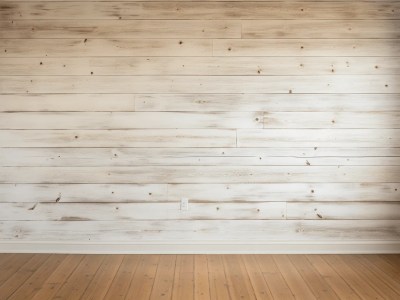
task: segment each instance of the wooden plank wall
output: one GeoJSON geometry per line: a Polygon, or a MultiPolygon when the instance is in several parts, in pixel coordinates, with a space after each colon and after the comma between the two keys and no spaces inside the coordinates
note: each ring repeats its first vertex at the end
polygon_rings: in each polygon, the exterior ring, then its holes
{"type": "Polygon", "coordinates": [[[327,243],[365,241],[399,241],[400,235],[400,1],[223,1],[60,1],[9,1],[0,2],[0,241],[12,241],[125,243],[166,241],[171,242],[281,242],[323,241],[327,243]],[[180,199],[189,198],[189,211],[180,211],[180,199]]]}

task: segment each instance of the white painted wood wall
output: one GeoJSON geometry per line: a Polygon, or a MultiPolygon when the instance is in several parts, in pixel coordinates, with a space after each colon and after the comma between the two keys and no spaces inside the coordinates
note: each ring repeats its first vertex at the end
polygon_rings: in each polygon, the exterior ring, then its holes
{"type": "Polygon", "coordinates": [[[141,1],[9,1],[0,2],[0,251],[154,251],[279,251],[400,251],[400,1],[246,1],[141,1]],[[189,198],[189,211],[180,211],[180,198],[189,198]]]}

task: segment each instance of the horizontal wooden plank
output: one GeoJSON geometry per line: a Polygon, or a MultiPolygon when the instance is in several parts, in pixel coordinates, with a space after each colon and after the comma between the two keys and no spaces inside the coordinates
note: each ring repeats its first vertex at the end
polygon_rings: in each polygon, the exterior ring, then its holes
{"type": "Polygon", "coordinates": [[[29,111],[102,111],[125,111],[130,112],[135,110],[135,95],[131,94],[82,94],[78,95],[74,94],[0,94],[1,100],[0,111],[4,112],[29,111]]]}
{"type": "Polygon", "coordinates": [[[363,240],[399,240],[400,221],[396,220],[339,220],[310,220],[306,221],[290,220],[211,220],[207,222],[201,221],[177,220],[179,221],[120,221],[116,222],[108,221],[79,221],[73,222],[61,221],[1,221],[2,235],[2,240],[25,241],[43,241],[74,242],[115,242],[126,243],[160,241],[172,243],[177,242],[181,243],[185,240],[204,242],[209,241],[219,242],[224,241],[257,242],[286,241],[290,240],[291,242],[316,240],[323,241],[337,241],[341,242],[363,240]]]}
{"type": "Polygon", "coordinates": [[[337,56],[341,57],[354,56],[397,56],[400,51],[400,42],[396,39],[304,39],[294,38],[292,39],[217,39],[213,40],[213,55],[216,56],[337,56]]]}
{"type": "Polygon", "coordinates": [[[168,2],[164,1],[158,2],[85,2],[48,2],[40,3],[8,1],[4,1],[0,10],[0,16],[4,19],[119,19],[240,19],[367,19],[400,19],[400,4],[392,1],[366,2],[351,2],[347,3],[339,2],[255,2],[248,1],[234,2],[168,2]]]}
{"type": "Polygon", "coordinates": [[[0,184],[0,202],[45,202],[58,203],[70,202],[74,203],[79,202],[87,203],[92,202],[98,203],[103,202],[142,202],[165,201],[167,198],[167,184],[147,184],[143,185],[139,184],[42,184],[38,185],[24,184],[0,184]]]}
{"type": "MultiPolygon", "coordinates": [[[[382,94],[378,95],[366,94],[289,94],[285,94],[181,94],[139,94],[135,96],[135,109],[138,111],[255,111],[278,112],[315,112],[336,111],[340,112],[363,111],[400,111],[400,94],[382,94]]],[[[15,96],[3,96],[7,101],[3,102],[2,107],[10,106],[15,96]]],[[[85,95],[76,95],[81,98],[85,95]]]]}
{"type": "Polygon", "coordinates": [[[264,128],[343,128],[400,128],[400,112],[265,112],[263,118],[264,128]]]}
{"type": "Polygon", "coordinates": [[[6,112],[27,111],[132,111],[195,111],[199,112],[230,111],[241,111],[294,112],[332,112],[371,111],[375,112],[384,111],[400,111],[400,94],[317,94],[289,94],[284,94],[156,94],[34,94],[0,94],[1,100],[0,111],[6,112]]]}
{"type": "Polygon", "coordinates": [[[396,129],[289,129],[285,130],[277,129],[260,130],[254,129],[243,130],[237,130],[237,143],[238,147],[293,147],[294,144],[297,147],[373,147],[400,147],[400,140],[396,137],[400,137],[400,130],[396,129]]]}
{"type": "Polygon", "coordinates": [[[0,167],[0,183],[279,183],[286,182],[290,183],[307,182],[311,183],[342,182],[364,182],[387,183],[399,181],[400,175],[400,168],[396,166],[195,166],[133,166],[129,167],[0,167]]]}
{"type": "Polygon", "coordinates": [[[0,57],[69,57],[80,56],[84,57],[95,56],[207,56],[212,55],[212,40],[206,39],[88,39],[57,39],[56,43],[51,39],[0,39],[0,46],[3,51],[0,51],[0,57]]]}
{"type": "Polygon", "coordinates": [[[0,90],[4,93],[400,93],[400,75],[322,75],[320,76],[33,76],[0,76],[0,90]]]}
{"type": "Polygon", "coordinates": [[[198,184],[82,184],[0,184],[0,202],[8,202],[21,203],[25,202],[78,203],[117,203],[167,201],[180,201],[183,197],[196,202],[239,202],[306,201],[322,201],[327,202],[344,201],[349,202],[356,201],[360,202],[369,201],[399,201],[400,183],[274,183],[252,184],[198,184]]]}
{"type": "MultiPolygon", "coordinates": [[[[194,201],[216,201],[220,202],[227,201],[289,201],[322,201],[326,202],[347,201],[399,201],[400,183],[298,183],[266,183],[262,184],[168,184],[168,199],[172,201],[179,201],[183,196],[194,201]]],[[[10,185],[9,189],[20,190],[22,188],[14,188],[10,185]]],[[[30,198],[22,197],[20,197],[27,200],[30,198]]]]}
{"type": "Polygon", "coordinates": [[[236,131],[231,129],[148,129],[138,130],[36,130],[38,131],[14,130],[0,131],[0,147],[116,147],[175,147],[179,144],[179,147],[236,147],[236,131]]]}
{"type": "Polygon", "coordinates": [[[124,221],[147,220],[211,220],[215,219],[232,220],[252,220],[285,219],[286,215],[286,202],[224,203],[189,203],[188,211],[180,210],[180,203],[176,202],[162,203],[117,203],[113,204],[109,203],[0,203],[0,221],[100,221],[124,221]]]}
{"type": "Polygon", "coordinates": [[[337,202],[338,203],[316,202],[311,203],[309,202],[294,202],[290,203],[287,203],[287,219],[316,219],[341,220],[345,219],[360,220],[400,220],[400,202],[347,202],[343,203],[337,202]]]}
{"type": "Polygon", "coordinates": [[[379,166],[390,165],[400,166],[400,148],[267,148],[0,148],[0,166],[101,166],[134,166],[157,165],[208,165],[212,166],[233,165],[271,165],[295,165],[299,166],[310,165],[314,166],[363,165],[375,165],[379,166]]]}
{"type": "MultiPolygon", "coordinates": [[[[240,21],[219,20],[100,20],[76,20],[72,22],[68,20],[26,20],[16,21],[0,21],[0,38],[80,38],[84,39],[93,38],[136,38],[134,39],[164,38],[241,38],[241,25],[240,21]]],[[[91,43],[87,39],[86,44],[91,43]]]]}
{"type": "Polygon", "coordinates": [[[0,113],[0,129],[132,129],[139,128],[143,129],[150,128],[243,128],[263,128],[263,113],[259,112],[36,112],[27,112],[17,113],[0,113]]]}
{"type": "Polygon", "coordinates": [[[390,21],[386,20],[370,20],[284,20],[284,27],[281,20],[271,20],[267,21],[263,20],[242,21],[242,38],[256,39],[259,38],[343,38],[355,39],[371,38],[384,39],[396,39],[400,38],[400,34],[397,29],[400,27],[400,20],[394,20],[390,21]]]}
{"type": "Polygon", "coordinates": [[[275,57],[127,57],[73,58],[64,57],[62,58],[0,58],[0,75],[133,75],[257,75],[261,76],[274,75],[327,75],[332,73],[342,75],[400,75],[400,57],[275,57]]]}

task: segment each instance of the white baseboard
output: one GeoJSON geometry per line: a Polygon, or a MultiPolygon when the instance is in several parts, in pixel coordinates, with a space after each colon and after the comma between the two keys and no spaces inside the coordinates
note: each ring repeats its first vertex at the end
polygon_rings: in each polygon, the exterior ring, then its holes
{"type": "Polygon", "coordinates": [[[221,243],[208,241],[187,243],[166,241],[162,242],[130,243],[131,244],[113,243],[87,243],[73,242],[69,243],[47,242],[6,242],[2,241],[0,244],[0,253],[55,253],[88,254],[257,254],[357,254],[388,253],[400,253],[400,241],[365,241],[343,242],[321,241],[317,242],[313,241],[291,242],[269,242],[253,243],[243,242],[221,243]]]}

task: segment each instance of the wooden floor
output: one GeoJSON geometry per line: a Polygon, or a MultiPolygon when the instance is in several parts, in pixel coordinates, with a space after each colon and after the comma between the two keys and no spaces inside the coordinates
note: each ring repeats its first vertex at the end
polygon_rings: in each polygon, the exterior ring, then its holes
{"type": "Polygon", "coordinates": [[[28,254],[0,254],[0,299],[34,299],[38,300],[53,299],[182,299],[356,299],[400,299],[400,255],[72,255],[28,254]]]}

